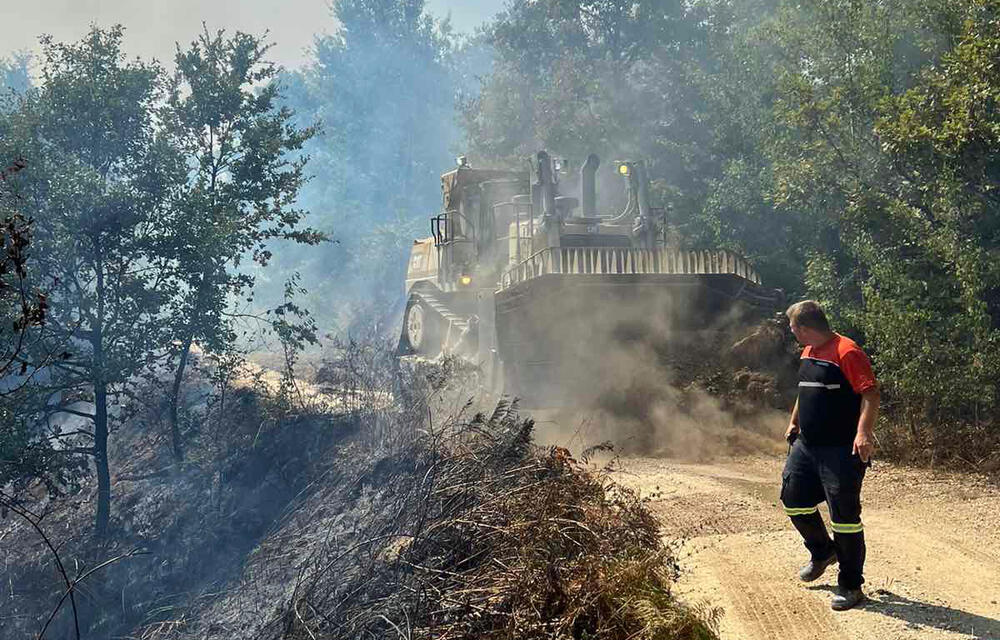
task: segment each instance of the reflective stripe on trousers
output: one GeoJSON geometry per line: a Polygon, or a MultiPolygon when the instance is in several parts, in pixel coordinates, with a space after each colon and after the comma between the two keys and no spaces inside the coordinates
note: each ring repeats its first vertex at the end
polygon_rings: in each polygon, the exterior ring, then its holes
{"type": "Polygon", "coordinates": [[[831,529],[836,533],[848,534],[853,533],[859,533],[863,531],[863,523],[839,523],[831,520],[831,529]]]}

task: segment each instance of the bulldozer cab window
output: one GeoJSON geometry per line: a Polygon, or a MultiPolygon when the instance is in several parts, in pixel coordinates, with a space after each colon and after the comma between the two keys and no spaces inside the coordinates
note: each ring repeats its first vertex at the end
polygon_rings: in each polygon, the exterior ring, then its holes
{"type": "Polygon", "coordinates": [[[479,189],[478,185],[463,188],[463,196],[460,206],[461,215],[458,224],[458,235],[467,239],[474,239],[476,236],[476,223],[480,217],[479,205],[480,201],[479,189]]]}

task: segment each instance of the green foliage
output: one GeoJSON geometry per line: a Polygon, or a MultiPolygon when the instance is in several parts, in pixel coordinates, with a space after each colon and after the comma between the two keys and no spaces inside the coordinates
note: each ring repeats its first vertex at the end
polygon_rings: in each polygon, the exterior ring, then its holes
{"type": "Polygon", "coordinates": [[[989,258],[990,230],[976,223],[988,205],[969,194],[979,189],[966,168],[989,160],[981,153],[960,158],[961,166],[930,157],[928,146],[941,154],[953,153],[962,143],[952,133],[984,120],[965,104],[962,116],[936,108],[935,99],[948,106],[967,91],[982,91],[984,86],[963,43],[954,53],[934,48],[960,35],[947,32],[972,5],[951,5],[951,19],[941,19],[945,7],[936,7],[938,38],[926,38],[930,3],[907,5],[845,2],[783,9],[767,28],[784,61],[778,68],[774,114],[779,127],[765,145],[776,176],[770,195],[779,206],[809,212],[835,235],[835,243],[805,239],[817,256],[810,264],[806,282],[810,292],[821,296],[850,328],[866,339],[894,408],[904,413],[919,413],[933,425],[968,418],[993,402],[997,379],[992,344],[996,339],[987,307],[995,270],[989,258]],[[942,82],[940,73],[920,72],[921,64],[939,57],[943,67],[970,71],[942,82]]]}
{"type": "MultiPolygon", "coordinates": [[[[496,56],[493,73],[484,81],[480,95],[464,107],[464,120],[472,149],[487,158],[522,158],[545,146],[572,157],[583,158],[593,150],[607,157],[638,152],[646,145],[668,144],[678,146],[682,141],[668,134],[684,128],[684,85],[676,82],[680,69],[672,53],[688,42],[678,27],[684,10],[677,4],[665,9],[662,2],[568,2],[553,0],[542,2],[514,1],[488,29],[488,38],[496,56]],[[678,116],[674,121],[642,133],[630,123],[643,121],[655,111],[678,116]]],[[[649,154],[659,160],[663,154],[649,154]]]]}
{"type": "MultiPolygon", "coordinates": [[[[0,123],[2,156],[24,158],[28,167],[18,175],[13,187],[29,206],[35,225],[30,269],[47,288],[50,304],[40,336],[27,356],[31,367],[46,369],[45,381],[36,385],[42,399],[38,411],[61,441],[62,423],[48,421],[49,416],[82,418],[91,424],[83,438],[95,459],[99,483],[97,526],[100,533],[107,528],[110,515],[110,478],[107,455],[111,402],[126,402],[138,377],[154,363],[159,348],[168,340],[164,310],[174,290],[163,258],[155,252],[160,240],[170,232],[166,217],[179,157],[155,136],[153,111],[162,94],[161,70],[154,65],[127,61],[121,49],[122,29],[118,27],[105,31],[95,28],[79,43],[60,44],[44,37],[40,87],[27,93],[0,123]],[[73,357],[51,361],[51,354],[66,349],[73,357]]],[[[71,449],[80,429],[69,429],[75,435],[62,445],[71,449]]]]}
{"type": "MultiPolygon", "coordinates": [[[[805,6],[785,5],[756,31],[776,54],[770,115],[773,128],[760,145],[774,178],[763,190],[778,211],[789,211],[812,226],[812,232],[795,239],[808,255],[803,291],[826,302],[841,328],[863,339],[873,357],[886,395],[889,420],[906,424],[911,431],[949,429],[983,420],[995,401],[997,386],[996,317],[989,310],[996,293],[995,224],[988,195],[991,166],[989,96],[999,86],[988,70],[995,8],[988,3],[871,3],[837,2],[805,6]]],[[[952,443],[947,449],[959,452],[967,445],[952,443]]]]}
{"type": "Polygon", "coordinates": [[[300,275],[296,273],[286,283],[283,303],[269,312],[271,327],[281,346],[284,364],[278,397],[292,406],[304,406],[304,399],[300,391],[295,369],[302,351],[308,347],[318,345],[317,324],[309,311],[298,302],[296,298],[306,295],[308,291],[299,285],[300,275]]]}
{"type": "MultiPolygon", "coordinates": [[[[27,367],[20,357],[28,345],[30,328],[44,325],[47,303],[44,295],[31,289],[28,280],[27,264],[31,241],[31,221],[22,215],[23,199],[14,192],[11,183],[19,172],[27,166],[23,158],[0,171],[0,379],[12,372],[22,375],[27,374],[27,367]]],[[[5,386],[0,393],[9,393],[5,386]]]]}
{"type": "Polygon", "coordinates": [[[173,231],[164,248],[173,259],[180,294],[174,299],[171,321],[179,345],[169,401],[169,417],[175,457],[183,458],[182,436],[178,423],[178,405],[189,354],[194,343],[217,354],[236,349],[239,323],[233,309],[234,300],[245,305],[252,301],[257,272],[272,261],[271,244],[275,239],[300,244],[319,244],[325,235],[301,225],[305,212],[295,204],[305,180],[304,169],[307,159],[299,152],[316,131],[313,127],[299,128],[294,124],[291,109],[277,106],[281,96],[276,67],[265,59],[268,47],[261,38],[238,32],[229,38],[221,31],[211,35],[206,29],[186,50],[177,50],[177,71],[171,82],[166,105],[159,111],[165,139],[184,157],[185,177],[171,208],[169,221],[173,231]]]}
{"type": "MultiPolygon", "coordinates": [[[[217,324],[221,323],[219,310],[225,306],[227,296],[240,296],[253,285],[254,275],[238,271],[247,257],[262,268],[273,257],[267,246],[275,238],[313,245],[325,239],[322,235],[301,225],[305,212],[294,204],[304,182],[305,157],[292,158],[315,133],[314,127],[300,128],[292,124],[293,112],[277,105],[281,98],[276,66],[265,59],[268,48],[260,38],[239,32],[228,38],[221,31],[211,35],[206,31],[185,50],[177,50],[177,71],[171,82],[167,104],[159,113],[164,122],[164,135],[186,157],[187,181],[171,212],[175,233],[173,239],[182,276],[191,294],[189,301],[203,315],[211,308],[217,324]],[[196,299],[202,289],[210,290],[216,299],[199,303],[196,299]]],[[[217,325],[196,331],[197,340],[216,342],[227,333],[217,325]]]]}
{"type": "Polygon", "coordinates": [[[1000,337],[1000,227],[996,217],[998,169],[997,137],[1000,130],[995,107],[1000,96],[1000,75],[994,67],[1000,44],[997,2],[969,2],[967,18],[953,48],[934,66],[924,71],[913,88],[884,102],[875,130],[895,177],[892,207],[894,223],[889,243],[895,254],[906,257],[909,268],[882,278],[897,289],[907,288],[900,299],[920,299],[893,314],[901,317],[912,310],[930,317],[913,351],[933,360],[925,370],[925,385],[918,385],[916,375],[900,376],[898,383],[914,398],[933,405],[935,413],[942,417],[978,420],[982,410],[995,407],[1000,376],[1000,360],[996,355],[1000,337]]]}
{"type": "MultiPolygon", "coordinates": [[[[194,343],[228,364],[237,352],[238,318],[252,293],[255,273],[270,262],[268,243],[276,238],[301,243],[318,243],[324,236],[300,225],[305,211],[295,206],[306,160],[299,152],[314,130],[293,125],[291,111],[276,105],[281,95],[262,40],[239,32],[230,38],[205,32],[188,50],[178,52],[176,75],[170,80],[157,64],[127,60],[121,48],[123,28],[94,29],[80,42],[65,45],[44,38],[40,83],[0,110],[0,157],[24,159],[24,168],[3,185],[34,220],[30,259],[14,271],[27,285],[46,289],[44,325],[34,321],[22,360],[26,371],[35,372],[16,417],[27,427],[5,439],[18,461],[35,454],[29,448],[47,443],[64,456],[77,452],[93,454],[98,478],[97,531],[106,532],[111,520],[108,438],[117,426],[150,400],[140,390],[162,382],[164,373],[174,372],[174,384],[168,397],[175,454],[182,453],[176,407],[187,358],[194,343]]],[[[293,337],[293,348],[313,331],[305,309],[288,307],[280,329],[293,337]]],[[[19,348],[5,336],[4,352],[19,348]]],[[[261,325],[270,326],[263,314],[254,317],[261,325]]]]}
{"type": "Polygon", "coordinates": [[[21,496],[36,483],[41,483],[50,495],[57,496],[74,488],[85,471],[85,459],[79,455],[71,455],[71,452],[53,447],[52,443],[30,418],[30,412],[26,413],[22,404],[8,396],[0,399],[0,482],[4,492],[15,499],[21,496]]]}
{"type": "MultiPolygon", "coordinates": [[[[45,324],[48,304],[46,296],[32,287],[28,272],[28,262],[31,246],[31,222],[20,213],[25,204],[11,187],[16,175],[27,167],[26,161],[20,160],[0,170],[0,486],[15,499],[34,482],[42,481],[51,493],[57,493],[73,483],[81,470],[81,460],[67,451],[57,451],[47,433],[31,420],[31,379],[39,373],[39,366],[30,362],[28,355],[35,347],[36,332],[45,324]]],[[[51,360],[63,358],[63,354],[54,353],[51,360]]]]}

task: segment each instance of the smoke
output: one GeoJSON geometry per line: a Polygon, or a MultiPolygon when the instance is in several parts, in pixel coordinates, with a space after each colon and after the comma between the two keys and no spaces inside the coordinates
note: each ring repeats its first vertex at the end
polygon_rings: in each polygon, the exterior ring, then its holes
{"type": "Polygon", "coordinates": [[[301,193],[298,204],[308,212],[307,223],[327,233],[335,241],[310,248],[277,243],[269,274],[262,274],[259,301],[270,301],[280,296],[282,283],[297,271],[310,294],[307,303],[322,328],[338,334],[359,334],[378,326],[386,335],[398,332],[408,254],[413,240],[429,236],[429,218],[441,211],[441,174],[453,167],[462,135],[458,123],[458,98],[478,90],[478,73],[486,73],[490,56],[480,44],[457,33],[429,13],[421,2],[402,3],[340,0],[333,5],[338,26],[333,35],[316,38],[307,66],[283,76],[285,104],[294,110],[300,126],[319,124],[319,132],[302,149],[309,160],[305,170],[312,178],[301,193]]]}
{"type": "Polygon", "coordinates": [[[548,364],[522,377],[530,378],[520,388],[538,423],[537,436],[540,443],[563,446],[576,453],[608,441],[625,454],[665,456],[691,460],[778,450],[788,415],[774,408],[783,404],[778,381],[771,375],[749,372],[731,360],[728,348],[747,333],[752,314],[738,304],[725,308],[710,296],[708,279],[700,283],[697,276],[682,284],[630,282],[602,285],[567,279],[527,316],[533,326],[550,328],[541,334],[548,347],[537,357],[548,364]]]}
{"type": "Polygon", "coordinates": [[[565,447],[577,454],[602,443],[610,443],[616,450],[628,455],[666,457],[692,461],[705,461],[720,457],[758,453],[776,453],[781,449],[780,436],[787,422],[787,414],[766,407],[753,412],[740,413],[727,406],[724,400],[699,387],[677,388],[664,379],[670,373],[661,366],[652,372],[655,377],[634,381],[627,386],[606,388],[590,402],[582,402],[576,407],[532,412],[538,424],[536,435],[539,444],[565,447]]]}

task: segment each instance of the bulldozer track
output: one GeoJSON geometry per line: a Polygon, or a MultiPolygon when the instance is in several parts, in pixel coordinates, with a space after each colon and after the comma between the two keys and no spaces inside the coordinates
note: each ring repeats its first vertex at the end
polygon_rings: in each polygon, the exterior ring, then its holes
{"type": "MultiPolygon", "coordinates": [[[[446,352],[456,344],[469,326],[469,317],[459,315],[449,310],[448,306],[433,288],[427,285],[411,291],[407,309],[407,314],[412,306],[421,305],[429,309],[438,316],[440,327],[440,348],[446,352]]],[[[404,325],[404,336],[407,331],[404,325]]],[[[405,349],[400,351],[405,354],[405,349]]],[[[438,350],[435,345],[434,350],[438,350]]],[[[403,341],[401,337],[401,345],[403,341]]]]}
{"type": "Polygon", "coordinates": [[[1000,487],[981,483],[971,492],[969,478],[894,468],[884,463],[865,480],[863,517],[868,545],[866,572],[868,603],[849,612],[833,612],[828,605],[836,584],[836,566],[816,582],[803,585],[796,576],[807,555],[775,497],[782,464],[781,458],[759,457],[700,464],[639,458],[625,460],[617,472],[619,481],[640,491],[662,523],[664,538],[674,550],[682,571],[676,590],[681,599],[721,607],[720,636],[723,640],[935,640],[939,639],[1000,640],[1000,528],[995,517],[1000,511],[1000,487]]]}
{"type": "Polygon", "coordinates": [[[676,539],[701,538],[716,535],[735,534],[751,530],[760,532],[779,529],[779,525],[761,518],[750,503],[729,504],[710,494],[695,494],[676,497],[656,502],[653,506],[654,511],[660,518],[663,533],[667,538],[676,539]]]}
{"type": "Polygon", "coordinates": [[[748,631],[754,637],[794,640],[811,640],[816,639],[849,640],[836,625],[829,608],[824,600],[792,581],[777,584],[768,580],[766,575],[755,568],[754,554],[755,541],[749,537],[738,540],[731,540],[717,551],[713,560],[713,569],[720,578],[722,588],[735,613],[749,627],[748,631]]]}
{"type": "Polygon", "coordinates": [[[467,324],[468,319],[451,312],[440,298],[430,288],[425,288],[413,293],[414,297],[419,299],[441,316],[446,325],[451,325],[463,327],[467,324]]]}

